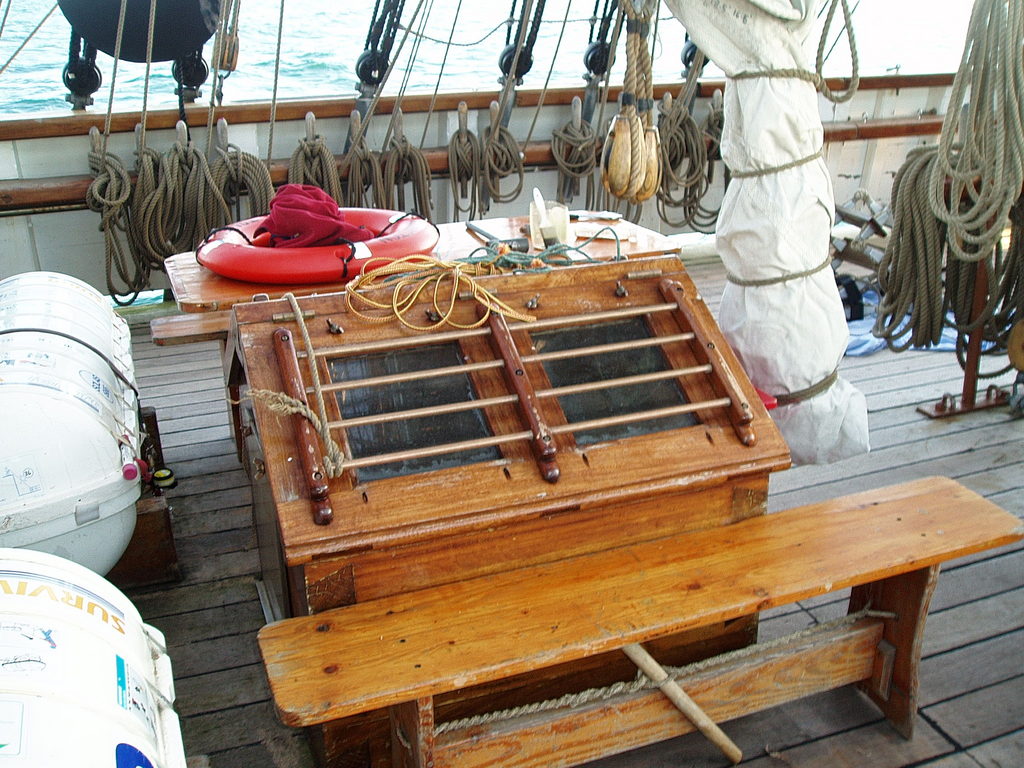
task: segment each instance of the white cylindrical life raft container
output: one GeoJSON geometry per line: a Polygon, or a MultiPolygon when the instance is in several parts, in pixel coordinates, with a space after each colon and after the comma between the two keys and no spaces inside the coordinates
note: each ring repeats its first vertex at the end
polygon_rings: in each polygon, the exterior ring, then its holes
{"type": "Polygon", "coordinates": [[[91,768],[185,768],[179,719],[172,707],[174,697],[172,670],[162,633],[143,622],[134,605],[105,579],[68,560],[32,550],[0,548],[0,764],[14,768],[38,768],[42,766],[81,766],[91,768]]]}
{"type": "Polygon", "coordinates": [[[0,547],[24,547],[57,554],[105,575],[122,555],[135,528],[135,503],[140,493],[138,458],[141,438],[129,330],[102,295],[78,279],[58,273],[29,272],[0,281],[0,437],[0,547]]]}

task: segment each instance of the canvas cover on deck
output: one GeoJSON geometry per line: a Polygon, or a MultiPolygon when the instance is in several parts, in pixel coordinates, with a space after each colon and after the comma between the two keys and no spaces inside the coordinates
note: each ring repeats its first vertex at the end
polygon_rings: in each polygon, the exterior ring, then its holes
{"type": "MultiPolygon", "coordinates": [[[[718,249],[730,277],[721,304],[719,323],[756,386],[773,394],[797,393],[827,382],[843,356],[848,336],[845,314],[828,260],[830,231],[834,213],[834,194],[828,170],[820,154],[824,137],[815,85],[797,77],[748,77],[744,74],[797,68],[811,73],[807,45],[815,14],[812,0],[665,0],[669,8],[705,54],[727,74],[722,156],[734,176],[723,199],[717,229],[718,249]],[[773,279],[810,273],[777,283],[773,279]],[[744,175],[769,170],[765,175],[744,175]]],[[[797,463],[826,463],[869,450],[866,401],[862,393],[839,376],[825,391],[793,404],[782,405],[773,413],[797,463]]]]}

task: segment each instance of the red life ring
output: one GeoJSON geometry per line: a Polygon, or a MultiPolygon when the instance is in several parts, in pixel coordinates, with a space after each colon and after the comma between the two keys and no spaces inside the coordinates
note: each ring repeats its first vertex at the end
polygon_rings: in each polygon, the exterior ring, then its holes
{"type": "Polygon", "coordinates": [[[219,275],[241,281],[268,284],[310,284],[347,281],[358,275],[364,264],[372,260],[388,261],[418,253],[429,253],[438,242],[438,231],[433,224],[422,218],[396,211],[376,209],[346,208],[340,210],[346,222],[366,228],[377,235],[363,242],[295,248],[280,246],[259,245],[255,232],[265,217],[251,218],[216,231],[197,248],[196,256],[199,263],[219,275]]]}

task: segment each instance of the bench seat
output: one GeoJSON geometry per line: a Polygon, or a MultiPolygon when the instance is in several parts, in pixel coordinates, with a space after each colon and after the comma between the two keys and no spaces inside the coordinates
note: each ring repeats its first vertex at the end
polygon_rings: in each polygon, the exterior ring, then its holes
{"type": "Polygon", "coordinates": [[[294,726],[314,725],[380,708],[391,708],[395,765],[484,765],[515,742],[514,758],[502,757],[501,765],[569,765],[685,732],[692,728],[656,691],[634,695],[629,706],[606,704],[436,732],[432,697],[466,687],[502,679],[854,586],[849,611],[872,610],[849,623],[732,656],[703,666],[694,678],[679,681],[715,719],[726,719],[858,680],[899,730],[909,737],[917,703],[917,672],[924,619],[941,562],[1021,539],[1021,521],[950,479],[928,478],[719,527],[412,592],[270,624],[259,632],[259,643],[281,721],[294,726]],[[552,747],[555,736],[576,745],[552,747]],[[624,727],[610,722],[622,715],[624,727]]]}
{"type": "Polygon", "coordinates": [[[230,310],[205,313],[186,313],[156,317],[149,322],[153,343],[160,346],[168,346],[214,340],[225,342],[228,336],[231,320],[230,310]]]}

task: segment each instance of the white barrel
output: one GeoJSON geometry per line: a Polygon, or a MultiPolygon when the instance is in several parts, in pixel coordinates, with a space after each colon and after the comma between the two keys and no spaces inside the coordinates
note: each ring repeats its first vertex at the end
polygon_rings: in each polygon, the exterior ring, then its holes
{"type": "Polygon", "coordinates": [[[34,551],[0,548],[0,764],[14,768],[39,768],[43,766],[79,766],[93,768],[186,768],[179,721],[172,705],[175,697],[171,668],[162,633],[143,622],[135,606],[118,590],[94,572],[62,558],[34,551]]]}
{"type": "Polygon", "coordinates": [[[129,329],[103,296],[77,278],[55,273],[38,272],[22,274],[0,281],[0,445],[0,546],[32,548],[66,557],[104,575],[123,554],[135,527],[135,504],[140,492],[138,459],[141,439],[129,329]]]}

